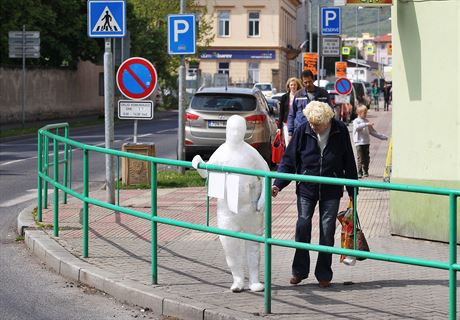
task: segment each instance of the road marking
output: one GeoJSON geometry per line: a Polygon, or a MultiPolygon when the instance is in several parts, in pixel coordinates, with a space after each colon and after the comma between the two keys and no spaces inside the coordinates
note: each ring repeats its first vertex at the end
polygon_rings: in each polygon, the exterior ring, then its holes
{"type": "MultiPolygon", "coordinates": [[[[10,207],[37,198],[37,189],[28,189],[26,194],[23,195],[12,199],[7,201],[5,201],[0,203],[0,207],[10,207]]],[[[52,189],[48,189],[48,194],[52,193],[53,191],[52,189]]]]}

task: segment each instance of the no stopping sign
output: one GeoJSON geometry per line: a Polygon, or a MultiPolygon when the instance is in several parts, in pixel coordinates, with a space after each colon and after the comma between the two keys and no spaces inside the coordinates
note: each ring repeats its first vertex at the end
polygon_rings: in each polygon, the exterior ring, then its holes
{"type": "Polygon", "coordinates": [[[138,57],[134,57],[126,60],[122,63],[117,72],[116,79],[117,85],[120,91],[129,99],[145,99],[155,90],[157,83],[157,73],[152,63],[143,58],[138,57]]]}

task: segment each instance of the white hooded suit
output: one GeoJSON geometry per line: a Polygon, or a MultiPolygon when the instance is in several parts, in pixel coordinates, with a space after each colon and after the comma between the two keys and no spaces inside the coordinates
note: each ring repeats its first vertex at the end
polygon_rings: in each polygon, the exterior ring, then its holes
{"type": "MultiPolygon", "coordinates": [[[[238,188],[238,209],[236,213],[229,208],[227,196],[229,192],[225,189],[225,198],[217,200],[217,224],[219,228],[240,232],[262,235],[263,228],[264,187],[262,178],[256,176],[238,175],[239,179],[238,188]]],[[[227,120],[226,135],[226,141],[210,157],[208,164],[237,167],[251,169],[269,171],[269,167],[258,151],[244,141],[244,137],[246,130],[246,120],[240,116],[234,115],[227,120]]],[[[244,273],[245,259],[247,264],[249,273],[249,290],[254,291],[261,291],[265,288],[259,281],[259,271],[260,249],[259,243],[226,236],[219,236],[224,249],[227,263],[232,273],[233,281],[231,288],[232,292],[241,292],[244,287],[244,273]]],[[[199,163],[204,161],[197,154],[192,162],[193,167],[197,168],[199,163]]],[[[201,176],[207,177],[207,170],[197,169],[201,176]]]]}

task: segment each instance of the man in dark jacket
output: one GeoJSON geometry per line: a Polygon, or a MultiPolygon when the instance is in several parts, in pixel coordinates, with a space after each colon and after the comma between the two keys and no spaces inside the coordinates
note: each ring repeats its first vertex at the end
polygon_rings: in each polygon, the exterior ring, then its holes
{"type": "Polygon", "coordinates": [[[288,121],[288,132],[291,137],[296,128],[306,121],[303,111],[306,105],[312,101],[318,101],[327,103],[331,105],[328,92],[324,89],[314,85],[314,76],[310,70],[306,70],[302,72],[302,81],[304,88],[298,91],[295,96],[292,105],[292,109],[289,110],[288,121]]]}
{"type": "MultiPolygon", "coordinates": [[[[334,113],[328,104],[314,101],[308,104],[304,114],[308,121],[300,125],[295,131],[278,168],[278,172],[317,176],[338,178],[357,179],[357,171],[348,129],[343,123],[334,119],[334,113]]],[[[340,199],[343,195],[343,185],[322,184],[306,182],[299,182],[296,187],[298,215],[296,226],[295,240],[299,242],[310,243],[311,239],[312,217],[317,203],[319,202],[320,240],[319,245],[333,246],[336,222],[340,199]]],[[[310,260],[309,251],[297,249],[293,260],[291,284],[297,284],[308,277],[310,269],[310,260]]],[[[329,287],[333,275],[332,268],[332,254],[319,252],[315,271],[315,275],[321,288],[329,287]]],[[[271,192],[274,197],[289,184],[290,180],[275,179],[271,192]]],[[[351,201],[353,198],[353,187],[347,187],[347,191],[351,201]]]]}

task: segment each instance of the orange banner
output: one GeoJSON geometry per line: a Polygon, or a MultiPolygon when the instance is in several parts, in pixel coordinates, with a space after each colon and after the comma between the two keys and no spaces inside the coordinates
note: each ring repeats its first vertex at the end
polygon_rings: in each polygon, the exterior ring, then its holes
{"type": "Polygon", "coordinates": [[[346,0],[346,4],[349,5],[372,6],[391,5],[393,4],[393,0],[346,0]]]}
{"type": "Polygon", "coordinates": [[[316,53],[304,53],[303,57],[304,63],[304,70],[311,70],[314,75],[317,75],[317,68],[318,54],[316,53]]]}
{"type": "Polygon", "coordinates": [[[336,62],[335,65],[335,74],[336,78],[346,77],[347,62],[336,62]]]}

